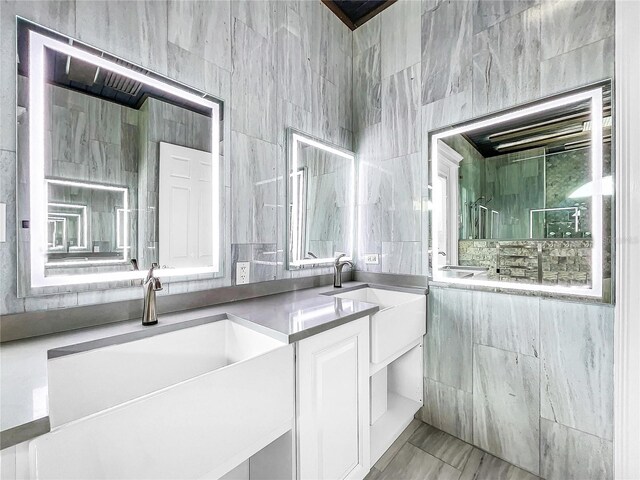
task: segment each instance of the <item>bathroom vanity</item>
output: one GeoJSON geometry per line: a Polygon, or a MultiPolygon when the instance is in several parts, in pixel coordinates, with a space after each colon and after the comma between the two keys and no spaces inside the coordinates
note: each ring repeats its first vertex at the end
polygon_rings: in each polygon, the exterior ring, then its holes
{"type": "MultiPolygon", "coordinates": [[[[27,340],[34,347],[47,348],[45,392],[48,402],[49,431],[26,433],[38,423],[36,418],[18,434],[33,437],[2,450],[3,460],[16,463],[16,478],[242,478],[329,478],[362,479],[422,406],[422,341],[426,325],[426,293],[419,289],[393,289],[350,282],[342,290],[322,287],[235,302],[161,317],[159,325],[142,329],[131,322],[58,335],[56,341],[46,337],[27,340]]],[[[3,360],[10,363],[12,351],[7,349],[3,360]]],[[[3,388],[11,387],[11,380],[3,379],[3,388]]]]}

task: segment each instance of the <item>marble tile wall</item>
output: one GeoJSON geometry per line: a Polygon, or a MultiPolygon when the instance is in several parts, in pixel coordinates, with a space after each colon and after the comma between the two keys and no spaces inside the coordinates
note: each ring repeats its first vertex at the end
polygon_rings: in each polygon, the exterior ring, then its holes
{"type": "Polygon", "coordinates": [[[426,211],[419,211],[427,205],[428,133],[433,130],[613,76],[613,25],[614,1],[548,0],[467,0],[401,0],[353,32],[353,113],[354,143],[360,164],[358,268],[369,271],[428,274],[426,211]],[[393,237],[388,239],[387,214],[388,199],[377,193],[387,173],[383,163],[417,153],[419,160],[411,174],[420,179],[420,188],[396,189],[397,194],[404,203],[409,195],[415,208],[393,213],[393,237]],[[368,253],[382,254],[381,265],[364,265],[363,257],[368,253]]]}
{"type": "MultiPolygon", "coordinates": [[[[316,268],[290,272],[283,267],[285,240],[285,213],[286,127],[293,127],[348,149],[353,149],[354,127],[352,100],[352,32],[320,1],[293,0],[139,1],[78,0],[24,1],[8,0],[0,3],[0,82],[0,144],[2,200],[8,202],[8,241],[1,244],[0,314],[109,302],[142,295],[137,287],[114,289],[108,292],[88,289],[79,293],[63,293],[63,289],[46,290],[52,295],[18,299],[16,289],[16,250],[22,233],[15,230],[15,211],[16,127],[15,104],[15,19],[17,15],[85,42],[216,96],[224,101],[223,143],[224,221],[224,275],[221,279],[190,277],[184,281],[168,283],[161,295],[213,288],[234,283],[234,261],[251,261],[251,282],[328,273],[330,268],[316,268]]],[[[419,28],[413,32],[419,39],[419,28]]]]}
{"type": "Polygon", "coordinates": [[[543,298],[431,287],[425,348],[425,404],[420,414],[422,420],[546,479],[590,478],[611,479],[613,460],[613,307],[604,305],[575,303],[543,298]]]}

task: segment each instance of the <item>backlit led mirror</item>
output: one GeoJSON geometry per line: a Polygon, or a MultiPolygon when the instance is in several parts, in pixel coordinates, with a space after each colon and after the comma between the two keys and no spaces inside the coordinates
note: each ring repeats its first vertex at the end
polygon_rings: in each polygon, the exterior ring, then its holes
{"type": "Polygon", "coordinates": [[[330,264],[336,256],[344,252],[349,259],[352,255],[354,236],[355,188],[355,158],[353,153],[289,128],[288,135],[288,172],[289,176],[287,201],[288,209],[288,268],[300,268],[330,264]]]}
{"type": "Polygon", "coordinates": [[[465,124],[430,133],[431,172],[431,270],[433,279],[453,283],[469,283],[600,297],[610,296],[612,272],[611,264],[613,184],[611,147],[612,129],[611,90],[608,82],[465,124]]]}
{"type": "Polygon", "coordinates": [[[26,295],[45,293],[48,287],[135,279],[143,276],[152,263],[160,263],[159,276],[172,277],[196,274],[220,274],[220,102],[206,94],[168,79],[121,59],[18,18],[17,98],[19,177],[19,216],[26,235],[19,248],[19,294],[26,295]]]}

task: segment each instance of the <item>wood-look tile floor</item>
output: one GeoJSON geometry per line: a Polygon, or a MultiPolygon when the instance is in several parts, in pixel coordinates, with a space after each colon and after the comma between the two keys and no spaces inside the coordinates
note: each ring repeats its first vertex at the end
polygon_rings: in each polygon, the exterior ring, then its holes
{"type": "Polygon", "coordinates": [[[415,419],[376,463],[364,480],[540,480],[536,476],[477,448],[430,425],[415,419]]]}

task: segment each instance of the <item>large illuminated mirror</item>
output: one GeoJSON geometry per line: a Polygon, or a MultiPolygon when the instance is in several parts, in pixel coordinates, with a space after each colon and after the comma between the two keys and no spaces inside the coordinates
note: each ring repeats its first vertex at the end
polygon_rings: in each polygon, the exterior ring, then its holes
{"type": "Polygon", "coordinates": [[[354,239],[355,185],[355,158],[353,153],[289,128],[288,135],[288,171],[289,175],[288,190],[288,266],[292,269],[330,264],[338,254],[344,254],[351,259],[354,239]]]}
{"type": "Polygon", "coordinates": [[[610,83],[603,83],[486,118],[430,133],[431,242],[430,255],[432,278],[438,281],[581,295],[609,299],[612,273],[612,212],[613,190],[611,150],[612,120],[610,83]]]}
{"type": "Polygon", "coordinates": [[[50,292],[54,286],[110,282],[140,278],[153,263],[159,263],[158,275],[168,277],[202,274],[220,275],[220,103],[211,96],[177,83],[101,51],[19,19],[18,28],[17,100],[19,175],[19,226],[24,233],[19,249],[19,291],[23,296],[50,292]]]}

